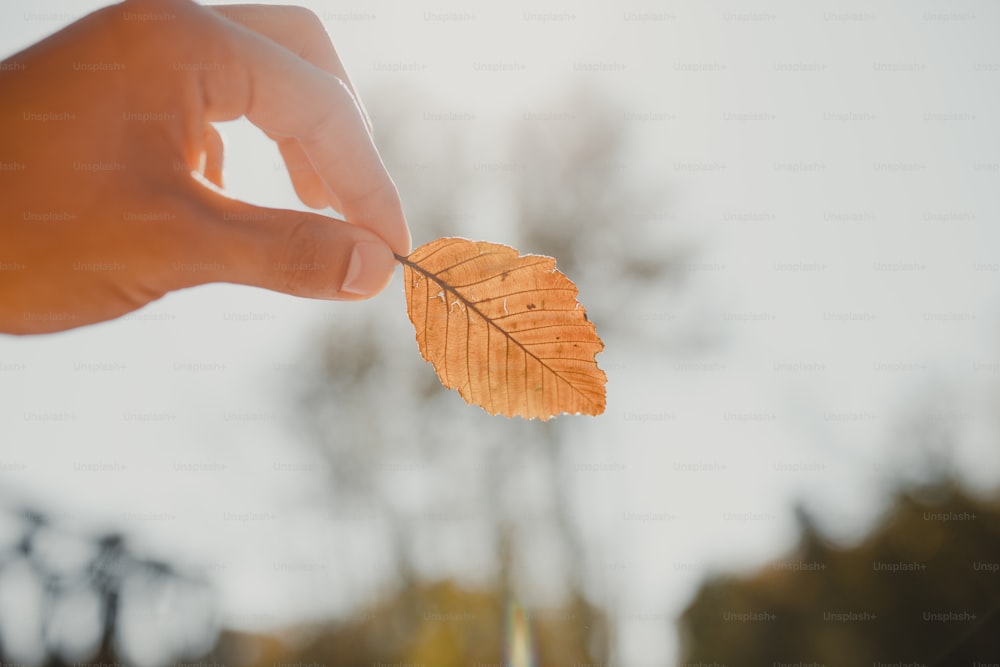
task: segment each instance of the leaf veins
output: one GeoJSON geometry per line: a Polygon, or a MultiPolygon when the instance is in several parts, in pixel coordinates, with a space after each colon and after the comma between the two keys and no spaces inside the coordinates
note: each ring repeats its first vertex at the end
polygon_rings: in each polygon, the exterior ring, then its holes
{"type": "Polygon", "coordinates": [[[605,347],[576,297],[578,288],[564,275],[555,269],[555,259],[538,255],[519,256],[518,251],[505,245],[454,238],[444,238],[425,244],[406,257],[397,257],[404,267],[407,307],[422,357],[431,362],[444,386],[458,390],[463,399],[492,413],[546,420],[561,413],[599,415],[605,410],[605,373],[598,367],[594,356],[605,347]]]}

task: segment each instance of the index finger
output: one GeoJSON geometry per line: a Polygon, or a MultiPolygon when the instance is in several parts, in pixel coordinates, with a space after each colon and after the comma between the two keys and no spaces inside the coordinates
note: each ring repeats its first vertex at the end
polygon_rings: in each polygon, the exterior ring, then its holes
{"type": "Polygon", "coordinates": [[[363,112],[345,82],[260,35],[205,9],[206,16],[216,27],[210,47],[222,49],[218,55],[225,67],[201,70],[201,89],[207,121],[217,121],[246,116],[253,124],[274,135],[297,138],[323,181],[341,200],[346,220],[375,232],[399,255],[408,255],[411,241],[397,190],[385,168],[368,132],[363,112]]]}
{"type": "Polygon", "coordinates": [[[322,22],[315,13],[305,8],[291,5],[238,4],[234,5],[213,5],[208,7],[230,20],[266,37],[283,46],[302,58],[342,80],[354,96],[360,108],[370,134],[372,127],[362,99],[353,85],[345,68],[322,22]]]}

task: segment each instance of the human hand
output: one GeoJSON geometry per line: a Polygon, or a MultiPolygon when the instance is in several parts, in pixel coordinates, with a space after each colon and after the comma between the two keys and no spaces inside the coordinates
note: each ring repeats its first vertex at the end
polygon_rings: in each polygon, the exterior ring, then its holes
{"type": "Polygon", "coordinates": [[[398,194],[372,142],[367,119],[323,26],[313,13],[297,7],[259,6],[202,7],[187,0],[128,0],[92,14],[3,62],[0,80],[0,332],[25,334],[57,331],[118,317],[177,289],[210,282],[243,283],[306,297],[354,300],[371,296],[386,287],[396,263],[392,254],[407,255],[411,241],[398,194]],[[316,214],[258,207],[227,197],[208,182],[221,186],[222,141],[210,123],[245,116],[277,141],[299,198],[312,208],[332,207],[342,212],[347,222],[316,214]]]}

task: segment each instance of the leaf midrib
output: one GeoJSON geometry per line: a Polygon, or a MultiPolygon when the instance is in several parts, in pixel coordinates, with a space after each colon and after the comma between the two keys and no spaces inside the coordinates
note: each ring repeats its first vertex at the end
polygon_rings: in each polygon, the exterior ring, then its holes
{"type": "MultiPolygon", "coordinates": [[[[527,349],[524,345],[477,308],[475,303],[471,301],[453,287],[433,273],[408,258],[394,253],[395,258],[402,264],[421,274],[438,285],[444,290],[452,294],[468,309],[474,312],[484,321],[505,336],[511,342],[566,384],[589,404],[597,406],[596,402],[584,393],[558,371],[527,349]]],[[[447,339],[444,344],[447,348],[447,339]]],[[[445,270],[452,268],[448,266],[445,270]]]]}

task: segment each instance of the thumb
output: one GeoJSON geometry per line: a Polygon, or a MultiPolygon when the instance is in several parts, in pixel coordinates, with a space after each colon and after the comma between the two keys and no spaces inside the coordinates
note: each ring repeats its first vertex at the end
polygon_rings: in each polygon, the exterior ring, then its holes
{"type": "Polygon", "coordinates": [[[395,258],[390,248],[379,236],[365,228],[319,214],[254,206],[213,192],[207,192],[182,234],[189,238],[182,246],[187,253],[196,248],[194,266],[205,270],[183,271],[183,263],[173,263],[183,287],[215,281],[255,286],[304,297],[328,299],[357,300],[370,297],[381,291],[390,282],[395,266],[395,258]]]}

